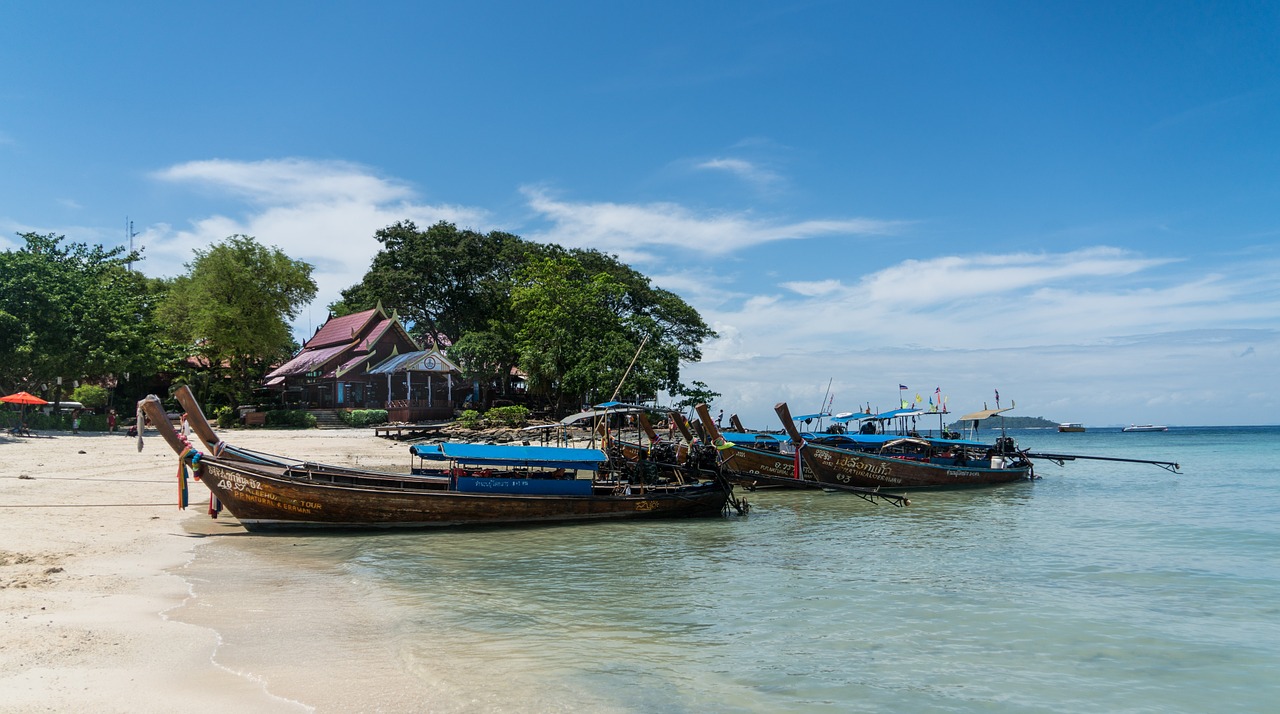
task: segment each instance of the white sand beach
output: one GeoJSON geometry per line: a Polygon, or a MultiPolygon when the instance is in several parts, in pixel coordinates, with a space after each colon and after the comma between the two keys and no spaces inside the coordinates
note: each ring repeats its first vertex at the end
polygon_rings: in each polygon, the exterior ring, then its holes
{"type": "MultiPolygon", "coordinates": [[[[311,705],[273,696],[260,680],[228,670],[217,659],[218,637],[216,631],[168,619],[164,613],[182,605],[191,591],[177,572],[190,558],[210,527],[227,528],[227,513],[216,522],[206,516],[208,491],[192,480],[188,510],[177,509],[176,457],[158,436],[148,435],[143,453],[137,452],[136,441],[123,435],[54,433],[44,438],[0,437],[0,712],[192,712],[237,711],[292,712],[313,710],[311,705]]],[[[410,463],[405,444],[374,437],[370,429],[289,431],[236,431],[231,438],[237,445],[334,463],[401,470],[410,463]]]]}

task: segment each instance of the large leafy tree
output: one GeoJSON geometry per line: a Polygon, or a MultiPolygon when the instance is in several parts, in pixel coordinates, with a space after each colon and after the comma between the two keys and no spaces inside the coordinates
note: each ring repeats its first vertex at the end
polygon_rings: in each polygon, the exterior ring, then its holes
{"type": "Polygon", "coordinates": [[[522,272],[512,293],[512,304],[521,321],[516,336],[521,368],[525,371],[531,390],[548,395],[559,408],[568,401],[586,399],[607,389],[616,365],[619,378],[630,357],[623,323],[615,307],[623,298],[624,287],[605,272],[588,276],[579,262],[571,257],[541,259],[530,264],[522,272]]]}
{"type": "Polygon", "coordinates": [[[679,378],[680,364],[701,359],[701,343],[714,335],[695,310],[675,294],[652,286],[650,279],[611,255],[595,251],[534,243],[504,232],[480,233],[442,222],[423,231],[407,220],[377,232],[382,248],[361,282],[342,292],[342,300],[330,307],[338,314],[382,305],[395,306],[416,337],[451,342],[449,352],[470,378],[505,389],[514,366],[527,373],[531,388],[562,406],[579,399],[607,398],[618,388],[629,362],[637,360],[621,390],[629,396],[652,395],[661,390],[684,394],[679,378]]]}
{"type": "Polygon", "coordinates": [[[187,266],[189,273],[173,282],[160,314],[173,331],[170,336],[183,341],[213,369],[224,366],[233,379],[232,386],[222,397],[234,401],[244,400],[271,363],[287,357],[295,350],[289,323],[317,293],[310,264],[290,258],[277,248],[267,248],[250,236],[234,235],[206,250],[195,250],[195,259],[187,266]]]}
{"type": "Polygon", "coordinates": [[[153,314],[159,294],[151,282],[126,267],[129,262],[141,259],[139,254],[80,243],[66,243],[64,235],[27,233],[19,236],[26,244],[17,250],[0,253],[0,379],[7,389],[30,389],[52,383],[56,377],[96,380],[119,374],[154,371],[164,359],[153,314]]]}
{"type": "Polygon", "coordinates": [[[490,320],[499,317],[494,311],[508,303],[507,295],[514,273],[524,264],[527,254],[537,247],[509,233],[498,232],[482,233],[441,221],[423,231],[411,221],[403,221],[376,232],[375,237],[382,246],[361,282],[342,292],[342,300],[334,306],[350,311],[373,308],[378,302],[397,309],[419,339],[455,341],[468,332],[485,331],[490,320]]]}

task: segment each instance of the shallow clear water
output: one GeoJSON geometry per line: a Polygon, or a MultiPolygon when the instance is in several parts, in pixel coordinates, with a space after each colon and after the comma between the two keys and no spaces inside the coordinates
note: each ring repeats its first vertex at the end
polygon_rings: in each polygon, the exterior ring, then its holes
{"type": "Polygon", "coordinates": [[[754,510],[746,517],[639,523],[345,535],[246,536],[222,525],[185,572],[198,595],[177,617],[217,628],[225,639],[218,661],[264,679],[273,693],[332,710],[545,711],[592,709],[622,711],[945,711],[1146,712],[1273,711],[1280,687],[1280,427],[1179,429],[1156,433],[1021,431],[1018,442],[1034,450],[1180,461],[1183,476],[1138,464],[1087,462],[1037,465],[1040,480],[985,489],[915,493],[909,509],[875,506],[847,494],[767,492],[747,494],[754,510]]]}

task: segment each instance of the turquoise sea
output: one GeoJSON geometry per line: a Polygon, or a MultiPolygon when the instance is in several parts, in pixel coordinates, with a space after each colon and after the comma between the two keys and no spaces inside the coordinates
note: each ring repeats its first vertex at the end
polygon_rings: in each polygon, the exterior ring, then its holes
{"type": "Polygon", "coordinates": [[[1112,428],[1073,434],[1029,430],[1013,432],[1022,446],[1047,451],[1180,461],[1181,476],[1147,465],[1095,462],[1037,465],[1039,480],[985,489],[914,493],[909,508],[869,504],[845,493],[748,492],[750,515],[683,521],[369,534],[249,536],[221,522],[181,574],[192,583],[194,598],[170,616],[219,630],[218,663],[261,681],[271,693],[327,711],[962,712],[1271,712],[1280,700],[1280,427],[1214,427],[1129,435],[1112,428]]]}

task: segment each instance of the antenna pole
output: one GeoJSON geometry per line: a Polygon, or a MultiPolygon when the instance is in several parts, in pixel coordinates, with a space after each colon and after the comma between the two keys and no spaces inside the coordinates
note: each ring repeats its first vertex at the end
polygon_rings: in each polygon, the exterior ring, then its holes
{"type": "MultiPolygon", "coordinates": [[[[133,230],[133,223],[126,215],[126,234],[128,242],[130,256],[132,256],[134,250],[133,243],[133,238],[140,234],[133,230]]],[[[132,260],[127,261],[127,268],[132,272],[132,260]]]]}

